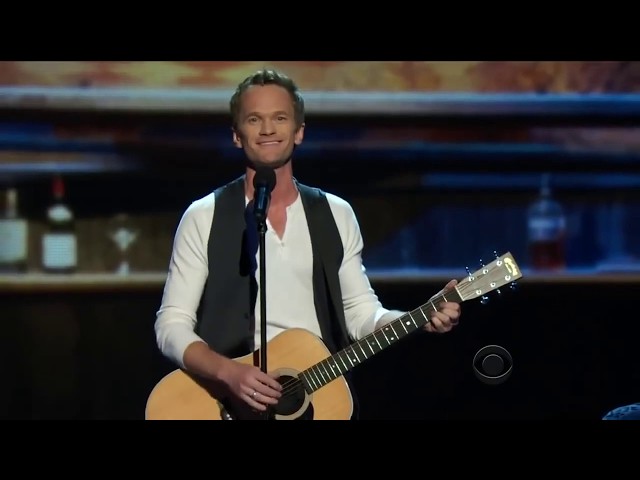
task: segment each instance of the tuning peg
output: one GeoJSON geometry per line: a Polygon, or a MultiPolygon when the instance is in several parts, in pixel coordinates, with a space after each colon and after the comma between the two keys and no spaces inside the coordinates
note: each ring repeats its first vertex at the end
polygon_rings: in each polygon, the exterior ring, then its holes
{"type": "Polygon", "coordinates": [[[518,286],[516,282],[514,281],[515,282],[511,282],[510,287],[511,290],[513,291],[517,290],[518,286]]]}
{"type": "Polygon", "coordinates": [[[485,267],[484,261],[481,258],[479,262],[481,268],[485,267]]]}
{"type": "Polygon", "coordinates": [[[497,251],[495,249],[493,253],[496,259],[500,258],[499,257],[499,255],[497,251]]]}
{"type": "Polygon", "coordinates": [[[501,296],[502,293],[500,289],[499,288],[495,290],[495,293],[499,296],[501,296]]]}
{"type": "Polygon", "coordinates": [[[471,277],[471,275],[472,275],[469,267],[467,266],[466,265],[465,269],[469,277],[471,277]]]}
{"type": "Polygon", "coordinates": [[[484,294],[481,298],[480,302],[482,305],[486,305],[489,301],[489,297],[485,295],[484,294]]]}

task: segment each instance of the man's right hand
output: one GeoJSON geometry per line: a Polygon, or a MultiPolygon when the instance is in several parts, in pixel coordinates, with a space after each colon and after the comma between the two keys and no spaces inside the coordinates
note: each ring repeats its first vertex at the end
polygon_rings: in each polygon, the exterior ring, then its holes
{"type": "Polygon", "coordinates": [[[219,379],[224,382],[232,393],[251,407],[259,411],[265,411],[267,406],[276,405],[281,395],[282,386],[277,380],[277,376],[265,373],[259,368],[255,366],[244,364],[234,360],[228,360],[222,367],[219,372],[219,379]]]}

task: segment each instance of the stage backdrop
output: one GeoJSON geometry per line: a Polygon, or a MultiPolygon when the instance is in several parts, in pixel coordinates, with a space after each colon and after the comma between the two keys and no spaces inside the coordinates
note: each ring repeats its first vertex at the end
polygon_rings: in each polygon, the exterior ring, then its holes
{"type": "Polygon", "coordinates": [[[262,61],[219,62],[215,61],[188,62],[184,61],[43,61],[0,61],[0,85],[45,86],[92,86],[96,87],[115,86],[119,87],[138,86],[153,88],[208,88],[225,89],[235,87],[239,79],[263,67],[272,67],[280,69],[296,79],[302,89],[309,91],[359,91],[504,92],[564,93],[609,92],[627,93],[640,91],[640,62],[488,62],[484,61],[470,62],[377,62],[343,61],[339,62],[295,61],[284,62],[262,61]]]}

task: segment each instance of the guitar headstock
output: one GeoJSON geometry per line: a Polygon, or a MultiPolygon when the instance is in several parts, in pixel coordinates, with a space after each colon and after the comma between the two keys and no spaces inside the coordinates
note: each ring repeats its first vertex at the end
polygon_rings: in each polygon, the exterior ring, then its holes
{"type": "Polygon", "coordinates": [[[508,252],[500,256],[496,256],[495,260],[472,273],[465,278],[460,280],[455,287],[461,300],[464,301],[480,297],[486,299],[486,294],[508,284],[514,286],[516,281],[522,277],[522,272],[511,254],[508,252]]]}

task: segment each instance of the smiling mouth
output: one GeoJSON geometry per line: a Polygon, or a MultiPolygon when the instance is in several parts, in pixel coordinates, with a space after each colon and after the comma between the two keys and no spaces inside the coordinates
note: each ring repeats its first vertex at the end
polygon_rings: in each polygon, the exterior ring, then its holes
{"type": "Polygon", "coordinates": [[[261,146],[272,146],[277,145],[281,143],[280,141],[271,141],[267,142],[262,142],[257,145],[261,146]]]}

